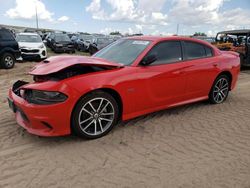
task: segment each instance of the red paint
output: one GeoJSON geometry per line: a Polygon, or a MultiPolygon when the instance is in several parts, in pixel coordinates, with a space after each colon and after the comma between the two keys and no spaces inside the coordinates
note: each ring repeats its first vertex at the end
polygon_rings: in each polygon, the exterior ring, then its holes
{"type": "Polygon", "coordinates": [[[231,90],[235,87],[240,69],[240,60],[237,54],[230,52],[222,52],[215,47],[204,41],[189,38],[179,37],[147,37],[132,37],[135,39],[151,40],[153,42],[138,57],[131,66],[123,66],[119,64],[95,58],[68,56],[56,57],[49,59],[50,63],[46,64],[40,64],[29,73],[36,75],[42,75],[62,70],[70,65],[77,64],[96,65],[101,66],[112,67],[113,69],[94,73],[90,73],[73,77],[60,81],[48,81],[44,82],[27,84],[22,88],[26,88],[50,91],[58,91],[67,95],[68,99],[62,103],[51,105],[38,105],[30,104],[20,97],[16,96],[10,89],[9,96],[17,106],[23,110],[30,120],[29,124],[21,118],[19,113],[16,114],[17,122],[33,134],[45,136],[54,136],[70,134],[70,125],[71,113],[78,100],[87,93],[97,89],[109,88],[117,92],[121,96],[123,107],[122,112],[122,119],[127,120],[141,115],[159,110],[181,105],[207,99],[209,92],[214,81],[219,74],[225,71],[229,72],[232,76],[231,90]],[[140,66],[139,63],[142,59],[153,46],[159,42],[169,40],[192,41],[207,45],[213,49],[214,57],[185,61],[177,63],[151,66],[140,66]],[[43,121],[47,122],[54,128],[50,130],[41,123],[43,121]]]}

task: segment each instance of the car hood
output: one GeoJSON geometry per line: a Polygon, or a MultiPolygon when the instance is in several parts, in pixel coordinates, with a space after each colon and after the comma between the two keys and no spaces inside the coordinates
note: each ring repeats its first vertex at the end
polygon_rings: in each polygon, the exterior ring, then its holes
{"type": "Polygon", "coordinates": [[[62,70],[75,65],[90,66],[92,65],[95,66],[110,68],[120,68],[125,66],[121,64],[108,61],[107,61],[103,59],[93,57],[75,56],[53,56],[55,57],[51,57],[43,61],[34,67],[29,73],[29,74],[34,75],[46,75],[50,74],[55,73],[62,70]]]}
{"type": "Polygon", "coordinates": [[[22,48],[38,48],[42,45],[44,44],[41,42],[36,43],[26,42],[18,42],[19,47],[22,48]]]}

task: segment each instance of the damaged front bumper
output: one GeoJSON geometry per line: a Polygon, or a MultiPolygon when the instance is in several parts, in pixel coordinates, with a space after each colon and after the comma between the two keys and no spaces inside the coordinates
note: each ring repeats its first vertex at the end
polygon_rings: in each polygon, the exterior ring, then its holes
{"type": "Polygon", "coordinates": [[[30,85],[28,82],[21,81],[17,81],[9,91],[8,101],[10,109],[15,113],[15,117],[18,124],[27,130],[29,133],[41,136],[56,136],[67,135],[71,133],[70,126],[71,105],[70,105],[72,101],[66,101],[61,103],[49,105],[42,105],[32,104],[25,100],[22,96],[20,88],[24,88],[30,85]]]}

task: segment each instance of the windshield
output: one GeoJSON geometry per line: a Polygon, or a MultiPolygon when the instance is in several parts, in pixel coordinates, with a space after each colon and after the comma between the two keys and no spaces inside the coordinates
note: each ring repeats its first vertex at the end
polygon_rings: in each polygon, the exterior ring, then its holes
{"type": "Polygon", "coordinates": [[[34,43],[38,43],[42,42],[42,40],[40,36],[36,35],[17,35],[17,41],[20,42],[27,42],[34,43]]]}
{"type": "Polygon", "coordinates": [[[56,41],[69,41],[70,42],[71,41],[69,37],[67,36],[69,35],[64,34],[66,35],[62,34],[64,35],[56,35],[55,38],[56,41]]]}
{"type": "Polygon", "coordinates": [[[151,42],[149,41],[141,40],[123,39],[122,39],[115,42],[103,49],[96,53],[96,54],[92,56],[95,57],[101,58],[106,60],[115,62],[120,63],[125,65],[129,65],[133,63],[133,62],[146,48],[151,42]]]}

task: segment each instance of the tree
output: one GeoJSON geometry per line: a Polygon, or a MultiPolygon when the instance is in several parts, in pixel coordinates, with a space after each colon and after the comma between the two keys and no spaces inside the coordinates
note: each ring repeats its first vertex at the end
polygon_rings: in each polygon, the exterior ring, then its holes
{"type": "Polygon", "coordinates": [[[194,32],[196,33],[192,36],[207,36],[205,33],[201,32],[194,32]]]}
{"type": "Polygon", "coordinates": [[[118,31],[112,31],[114,32],[110,32],[110,35],[123,35],[118,31]]]}

